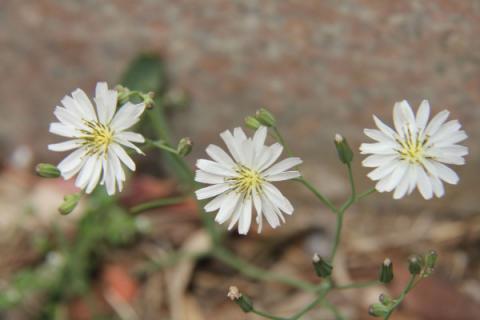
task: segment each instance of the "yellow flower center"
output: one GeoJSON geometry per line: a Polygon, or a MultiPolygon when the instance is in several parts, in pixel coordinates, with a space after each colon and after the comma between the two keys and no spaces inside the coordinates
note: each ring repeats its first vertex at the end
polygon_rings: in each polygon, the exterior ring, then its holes
{"type": "Polygon", "coordinates": [[[109,126],[96,121],[85,121],[85,123],[89,128],[91,130],[80,130],[84,135],[80,138],[84,140],[83,144],[86,146],[88,154],[106,154],[108,147],[113,141],[114,132],[109,126]]]}
{"type": "Polygon", "coordinates": [[[260,173],[252,169],[248,168],[244,166],[239,166],[237,169],[238,176],[230,179],[234,185],[234,189],[238,192],[245,194],[251,194],[252,190],[256,189],[257,191],[261,191],[261,186],[264,180],[260,173]]]}
{"type": "Polygon", "coordinates": [[[414,135],[408,126],[405,131],[405,138],[398,138],[397,141],[401,146],[401,150],[398,151],[401,158],[408,161],[412,163],[420,163],[425,157],[424,152],[425,154],[425,147],[428,141],[428,136],[422,139],[420,134],[422,132],[418,132],[414,135]]]}

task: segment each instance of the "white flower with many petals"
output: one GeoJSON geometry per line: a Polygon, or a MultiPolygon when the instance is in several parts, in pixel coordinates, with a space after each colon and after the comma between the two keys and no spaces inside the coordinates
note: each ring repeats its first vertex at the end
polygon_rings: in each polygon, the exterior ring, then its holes
{"type": "Polygon", "coordinates": [[[69,179],[78,173],[75,185],[87,193],[92,192],[98,182],[105,185],[109,195],[114,194],[117,188],[121,191],[126,177],[121,163],[134,172],[135,164],[126,152],[123,147],[131,148],[139,153],[143,153],[132,143],[141,143],[145,141],[144,137],[140,134],[126,130],[138,122],[145,108],[144,104],[134,104],[127,101],[116,113],[117,103],[117,91],[108,89],[106,82],[99,82],[96,87],[95,101],[96,109],[83,90],[77,89],[69,96],[65,96],[62,100],[63,107],[57,106],[54,113],[59,122],[50,123],[50,132],[71,139],[64,142],[48,145],[49,150],[62,152],[76,149],[59,163],[58,167],[64,179],[69,179]]]}
{"type": "Polygon", "coordinates": [[[214,160],[201,159],[197,161],[195,181],[212,185],[196,191],[196,195],[199,200],[215,197],[204,207],[207,212],[219,211],[214,220],[221,224],[230,219],[229,230],[238,222],[238,233],[247,234],[250,228],[254,207],[256,211],[256,218],[259,234],[262,229],[263,216],[274,229],[282,222],[286,222],[283,213],[290,215],[295,211],[289,201],[271,182],[287,180],[299,177],[300,173],[295,170],[289,170],[302,163],[301,158],[291,157],[274,164],[284,149],[278,142],[270,146],[265,145],[267,127],[259,127],[252,138],[247,138],[242,128],[235,128],[232,133],[228,130],[220,134],[232,157],[219,147],[215,145],[209,145],[206,150],[207,154],[214,160]]]}
{"type": "Polygon", "coordinates": [[[461,124],[456,120],[446,121],[450,113],[445,110],[439,113],[429,122],[430,107],[428,101],[423,100],[415,116],[407,100],[395,104],[393,112],[395,131],[374,116],[374,120],[379,130],[373,129],[364,129],[366,135],[376,141],[375,143],[365,143],[360,146],[361,153],[370,155],[361,163],[366,167],[377,167],[367,175],[371,180],[378,181],[375,187],[378,192],[389,192],[395,190],[393,196],[396,199],[402,198],[406,193],[410,194],[416,187],[425,199],[429,199],[435,196],[441,198],[444,194],[443,182],[451,184],[457,184],[459,177],[454,171],[444,164],[462,165],[466,162],[463,157],[468,154],[468,148],[457,144],[467,138],[465,131],[461,130],[461,124]]]}

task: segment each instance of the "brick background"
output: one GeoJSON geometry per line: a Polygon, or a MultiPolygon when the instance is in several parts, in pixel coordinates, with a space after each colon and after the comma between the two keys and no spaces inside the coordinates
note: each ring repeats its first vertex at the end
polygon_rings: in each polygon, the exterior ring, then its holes
{"type": "MultiPolygon", "coordinates": [[[[50,0],[23,1],[1,0],[0,5],[0,137],[7,151],[19,143],[34,147],[38,160],[53,157],[44,147],[56,139],[47,132],[53,109],[63,95],[79,86],[92,93],[96,81],[105,80],[114,83],[128,62],[140,52],[151,51],[165,55],[173,80],[192,94],[192,109],[174,117],[175,131],[180,136],[192,136],[197,146],[191,161],[203,152],[204,146],[217,138],[219,131],[242,123],[243,118],[261,106],[268,106],[279,116],[282,130],[294,149],[307,160],[304,168],[325,188],[336,189],[331,180],[344,176],[340,166],[333,166],[336,160],[331,139],[336,131],[350,138],[350,144],[356,147],[364,140],[362,127],[372,127],[371,114],[375,113],[390,122],[393,102],[406,98],[416,107],[424,97],[429,99],[435,112],[447,107],[454,117],[460,119],[471,137],[466,143],[471,149],[467,165],[458,170],[462,178],[460,188],[448,188],[448,197],[440,204],[473,211],[477,208],[480,122],[480,1],[371,1],[341,1],[209,0],[195,1],[141,0],[98,1],[50,0]]],[[[358,169],[356,174],[361,177],[367,171],[358,169]]]]}

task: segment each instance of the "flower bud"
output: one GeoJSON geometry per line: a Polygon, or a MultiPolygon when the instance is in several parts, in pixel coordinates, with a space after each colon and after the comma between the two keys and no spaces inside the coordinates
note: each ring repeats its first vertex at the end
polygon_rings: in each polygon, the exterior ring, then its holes
{"type": "Polygon", "coordinates": [[[409,271],[411,275],[415,275],[419,274],[422,270],[423,266],[423,258],[418,255],[414,255],[409,258],[409,271]]]}
{"type": "Polygon", "coordinates": [[[154,97],[155,96],[154,92],[149,92],[146,94],[142,94],[142,98],[146,109],[151,109],[155,106],[154,97]]]}
{"type": "Polygon", "coordinates": [[[316,273],[318,277],[327,277],[331,275],[332,271],[332,266],[318,255],[318,254],[315,253],[312,258],[312,262],[316,273]]]}
{"type": "Polygon", "coordinates": [[[265,109],[266,108],[260,108],[256,113],[256,119],[262,124],[268,127],[274,127],[276,126],[276,122],[275,118],[272,113],[265,109]]]}
{"type": "Polygon", "coordinates": [[[227,295],[227,297],[231,299],[233,301],[238,305],[239,305],[242,310],[246,313],[251,312],[253,309],[253,305],[250,299],[239,292],[238,288],[234,286],[231,286],[227,295]]]}
{"type": "Polygon", "coordinates": [[[341,135],[337,133],[334,140],[335,145],[340,161],[345,164],[349,164],[353,159],[353,153],[345,138],[341,135]]]}
{"type": "Polygon", "coordinates": [[[184,157],[188,155],[191,151],[193,147],[193,144],[190,138],[186,137],[180,140],[177,147],[177,152],[179,156],[184,157]]]}
{"type": "Polygon", "coordinates": [[[55,166],[51,164],[45,163],[41,163],[36,166],[36,171],[39,176],[46,178],[56,178],[60,176],[61,174],[60,170],[55,166]]]}
{"type": "Polygon", "coordinates": [[[433,250],[432,250],[428,252],[425,258],[425,263],[427,268],[432,269],[434,269],[435,268],[438,256],[437,252],[433,250]]]}
{"type": "Polygon", "coordinates": [[[376,317],[383,317],[388,314],[388,309],[387,307],[380,303],[376,303],[369,306],[368,312],[371,316],[376,317]]]}
{"type": "Polygon", "coordinates": [[[62,215],[66,215],[70,213],[74,210],[78,203],[81,197],[81,193],[76,193],[68,195],[64,196],[64,201],[60,206],[58,209],[59,211],[62,215]]]}
{"type": "Polygon", "coordinates": [[[246,127],[256,130],[257,129],[261,126],[261,123],[255,118],[251,116],[247,116],[245,119],[245,123],[246,127]]]}
{"type": "Polygon", "coordinates": [[[379,295],[379,302],[383,305],[388,307],[389,306],[393,305],[394,301],[389,297],[383,293],[379,295]]]}
{"type": "Polygon", "coordinates": [[[379,277],[379,281],[386,284],[392,281],[394,276],[393,271],[393,266],[392,261],[388,258],[386,258],[382,264],[381,267],[379,277]]]}

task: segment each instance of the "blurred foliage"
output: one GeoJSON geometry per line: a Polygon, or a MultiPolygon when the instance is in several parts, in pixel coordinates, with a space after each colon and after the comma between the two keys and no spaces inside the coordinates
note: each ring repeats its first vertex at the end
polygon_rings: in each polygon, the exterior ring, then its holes
{"type": "Polygon", "coordinates": [[[43,305],[43,309],[38,318],[52,319],[56,305],[71,298],[87,294],[91,287],[91,279],[99,260],[114,247],[125,245],[132,242],[138,232],[136,218],[117,205],[114,200],[106,195],[103,189],[99,189],[90,199],[90,208],[78,222],[75,234],[71,239],[67,239],[61,230],[55,227],[55,235],[52,246],[57,249],[48,253],[40,264],[21,271],[16,274],[8,289],[0,293],[0,310],[5,310],[29,300],[29,298],[42,294],[46,300],[43,305]]]}

